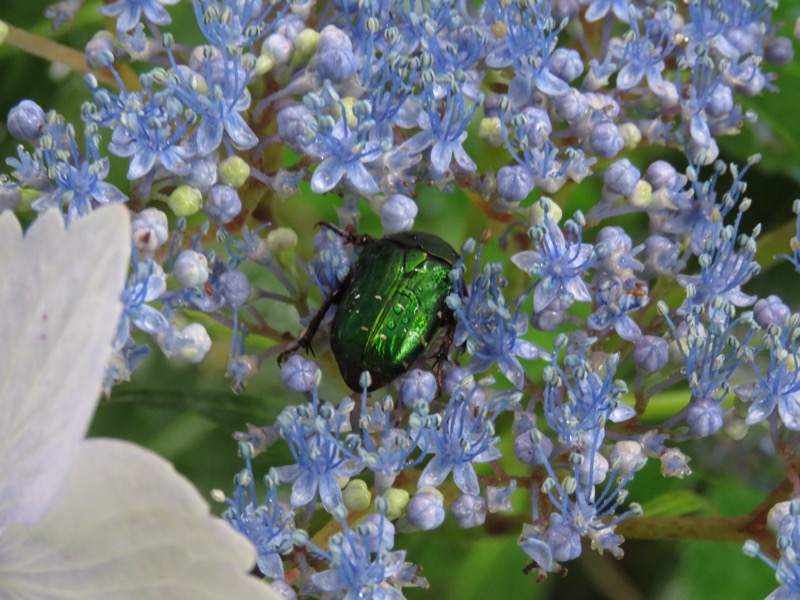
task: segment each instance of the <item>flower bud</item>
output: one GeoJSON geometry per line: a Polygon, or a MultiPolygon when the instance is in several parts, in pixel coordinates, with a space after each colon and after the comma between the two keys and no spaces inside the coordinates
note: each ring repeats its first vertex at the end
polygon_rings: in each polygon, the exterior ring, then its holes
{"type": "Polygon", "coordinates": [[[176,216],[183,217],[191,216],[197,213],[202,207],[202,193],[197,189],[188,185],[180,185],[169,195],[168,204],[176,216]]]}
{"type": "Polygon", "coordinates": [[[219,173],[221,182],[233,188],[238,188],[245,183],[250,174],[250,167],[241,157],[233,155],[227,158],[220,163],[219,168],[219,173]]]}

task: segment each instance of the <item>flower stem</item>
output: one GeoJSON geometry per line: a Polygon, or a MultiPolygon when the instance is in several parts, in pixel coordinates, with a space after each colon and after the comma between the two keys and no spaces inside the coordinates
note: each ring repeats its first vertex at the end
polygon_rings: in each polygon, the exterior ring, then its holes
{"type": "Polygon", "coordinates": [[[793,487],[788,479],[784,479],[756,508],[747,515],[732,517],[636,517],[625,520],[618,525],[616,532],[627,538],[656,540],[661,539],[707,541],[725,541],[742,543],[749,539],[755,540],[766,554],[777,559],[776,536],[767,529],[767,516],[770,508],[790,495],[793,487]]]}
{"type": "Polygon", "coordinates": [[[117,87],[117,82],[110,72],[104,71],[94,72],[85,64],[85,55],[81,52],[48,39],[28,32],[4,22],[0,22],[8,29],[4,42],[27,53],[44,59],[50,62],[57,62],[65,65],[72,70],[82,74],[93,72],[99,81],[117,87]]]}

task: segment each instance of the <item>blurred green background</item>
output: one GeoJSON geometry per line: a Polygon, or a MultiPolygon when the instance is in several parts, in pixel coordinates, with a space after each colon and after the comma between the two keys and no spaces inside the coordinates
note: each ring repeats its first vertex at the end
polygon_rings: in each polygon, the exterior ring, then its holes
{"type": "MultiPolygon", "coordinates": [[[[587,547],[580,559],[569,565],[569,575],[537,584],[534,575],[523,575],[527,560],[516,545],[519,527],[504,527],[500,518],[484,531],[461,531],[449,519],[440,531],[397,536],[397,546],[408,549],[408,559],[423,566],[432,590],[409,592],[408,597],[469,600],[489,597],[579,600],[601,598],[616,600],[710,598],[764,598],[775,585],[773,573],[760,562],[744,557],[738,544],[628,540],[623,561],[597,555],[587,547]]],[[[241,395],[234,395],[223,375],[227,361],[229,332],[211,327],[216,346],[199,367],[168,361],[155,352],[131,383],[121,385],[101,405],[90,433],[131,439],[166,456],[205,493],[215,487],[230,492],[232,477],[241,467],[230,432],[244,429],[247,423],[269,425],[283,405],[300,399],[285,392],[277,381],[277,366],[270,361],[241,395]]],[[[740,515],[749,512],[783,477],[764,431],[756,428],[741,442],[717,439],[681,446],[692,458],[693,476],[685,480],[664,480],[653,463],[630,485],[630,498],[642,502],[648,514],[740,515]]],[[[761,117],[755,125],[748,125],[740,136],[720,140],[723,158],[742,164],[751,153],[762,153],[763,159],[746,177],[754,206],[748,214],[749,226],[762,222],[766,232],[792,220],[791,203],[800,196],[800,119],[796,118],[800,92],[800,68],[797,60],[779,71],[776,83],[780,90],[745,102],[761,117]]],[[[75,122],[82,102],[89,97],[80,75],[60,72],[45,61],[0,45],[0,115],[23,98],[33,99],[47,110],[54,108],[75,122]]],[[[87,2],[72,27],[54,31],[42,15],[47,2],[5,1],[0,3],[0,20],[79,50],[105,22],[93,9],[98,2],[87,2]]],[[[449,240],[457,244],[464,235],[480,235],[486,216],[461,194],[421,189],[419,228],[433,230],[445,216],[449,240]]],[[[312,197],[306,185],[304,195],[271,206],[274,223],[297,228],[302,241],[301,252],[309,259],[312,224],[319,220],[336,220],[337,199],[312,197]]],[[[764,273],[746,290],[752,293],[777,293],[798,306],[797,277],[785,263],[764,273]]],[[[171,9],[174,24],[169,28],[180,42],[199,41],[190,4],[185,1],[171,9]]],[[[596,177],[568,190],[567,207],[587,207],[596,198],[602,182],[596,177]]],[[[666,156],[681,170],[686,161],[661,149],[641,149],[627,156],[644,169],[655,158],[666,156]]],[[[800,7],[785,1],[775,14],[788,36],[800,7]]],[[[273,465],[287,464],[290,458],[279,451],[258,457],[253,464],[258,475],[273,465]]],[[[3,157],[15,155],[16,141],[8,137],[4,123],[0,125],[0,152],[3,157]]],[[[125,191],[124,164],[116,160],[109,179],[125,191]]],[[[375,217],[364,217],[365,230],[378,234],[379,223],[375,217]]],[[[344,391],[331,384],[329,399],[344,391]]]]}

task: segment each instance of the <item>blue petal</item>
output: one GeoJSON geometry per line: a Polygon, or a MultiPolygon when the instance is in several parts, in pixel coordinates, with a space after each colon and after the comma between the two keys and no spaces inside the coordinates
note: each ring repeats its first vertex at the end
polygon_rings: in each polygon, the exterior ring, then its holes
{"type": "Polygon", "coordinates": [[[480,494],[480,488],[475,470],[470,462],[462,462],[454,467],[454,481],[456,485],[462,492],[476,496],[480,494]]]}
{"type": "Polygon", "coordinates": [[[191,170],[190,165],[186,163],[180,151],[176,146],[160,153],[159,159],[164,168],[176,175],[184,176],[189,174],[191,170]]]}
{"type": "Polygon", "coordinates": [[[363,164],[363,163],[356,161],[350,164],[347,169],[348,178],[351,184],[364,196],[371,196],[375,194],[379,191],[379,187],[372,176],[363,164]]]}
{"type": "Polygon", "coordinates": [[[231,112],[224,118],[224,127],[234,146],[238,149],[249,149],[255,147],[258,142],[258,138],[243,118],[237,112],[231,112]]]}
{"type": "Polygon", "coordinates": [[[301,472],[299,465],[295,464],[291,464],[274,468],[278,477],[279,481],[284,482],[293,482],[300,476],[301,472]]]}
{"type": "Polygon", "coordinates": [[[207,116],[205,116],[195,132],[195,143],[197,147],[197,152],[199,156],[205,156],[216,150],[222,141],[223,129],[223,125],[221,120],[207,116]]]}
{"type": "Polygon", "coordinates": [[[461,144],[459,144],[454,147],[453,152],[455,159],[457,163],[463,169],[467,171],[475,171],[477,168],[476,164],[466,152],[461,144]]]}
{"type": "Polygon", "coordinates": [[[434,144],[431,150],[431,164],[435,170],[442,173],[448,169],[451,161],[452,160],[453,150],[451,143],[440,141],[434,144]]]}
{"type": "Polygon", "coordinates": [[[573,277],[566,281],[564,287],[572,296],[576,301],[590,302],[592,299],[591,295],[584,281],[577,277],[573,277]]]}
{"type": "Polygon", "coordinates": [[[521,75],[517,75],[510,81],[508,88],[508,98],[511,103],[512,107],[517,108],[525,107],[533,97],[533,83],[528,77],[521,75]]]}
{"type": "Polygon", "coordinates": [[[645,73],[645,69],[631,62],[622,67],[617,77],[617,85],[618,89],[625,90],[629,89],[638,84],[643,78],[645,73]]]}
{"type": "Polygon", "coordinates": [[[323,160],[317,167],[311,179],[311,188],[314,193],[321,194],[328,192],[338,184],[345,172],[344,164],[337,158],[330,157],[323,160]]]}
{"type": "Polygon", "coordinates": [[[766,395],[759,398],[751,405],[746,418],[746,424],[751,425],[755,424],[767,418],[773,412],[776,403],[774,396],[766,395]]]}
{"type": "Polygon", "coordinates": [[[105,16],[116,16],[120,14],[125,7],[125,0],[117,0],[110,4],[104,5],[97,8],[97,11],[105,16]]]}
{"type": "Polygon", "coordinates": [[[691,118],[690,125],[690,133],[693,140],[699,145],[705,148],[709,147],[711,139],[711,134],[705,117],[702,114],[698,113],[691,118]]]}
{"type": "Polygon", "coordinates": [[[510,46],[503,42],[497,47],[489,51],[484,62],[490,67],[496,69],[501,69],[512,64],[513,62],[513,55],[510,46]]]}
{"type": "Polygon", "coordinates": [[[453,465],[448,462],[440,455],[436,455],[428,464],[423,471],[418,481],[418,487],[428,486],[433,487],[438,487],[445,479],[451,470],[453,465]]]}
{"type": "Polygon", "coordinates": [[[528,360],[533,360],[539,358],[539,347],[535,344],[526,340],[517,339],[515,343],[513,351],[515,355],[528,360]]]}
{"type": "Polygon", "coordinates": [[[587,22],[594,22],[604,17],[611,7],[611,0],[595,0],[588,8],[585,14],[585,18],[587,22]]]}
{"type": "Polygon", "coordinates": [[[292,508],[298,508],[307,505],[314,500],[317,491],[318,481],[317,476],[308,472],[304,472],[297,478],[292,487],[290,503],[292,508]]]}
{"type": "Polygon", "coordinates": [[[570,87],[566,82],[554,75],[547,69],[542,69],[534,79],[534,82],[538,90],[549,96],[559,96],[568,92],[570,87]]]}
{"type": "Polygon", "coordinates": [[[560,286],[556,284],[552,277],[548,276],[538,282],[534,290],[534,297],[533,302],[534,312],[537,313],[541,312],[558,297],[560,286]]]}
{"type": "Polygon", "coordinates": [[[267,554],[260,554],[257,560],[258,567],[262,574],[273,579],[284,579],[284,573],[283,564],[280,556],[276,553],[269,553],[267,554]]]}
{"type": "Polygon", "coordinates": [[[161,5],[156,2],[149,2],[144,5],[144,11],[146,18],[156,25],[167,25],[171,23],[170,15],[161,5]]]}
{"type": "Polygon", "coordinates": [[[310,579],[311,584],[322,592],[334,592],[341,589],[346,586],[341,577],[340,572],[333,569],[312,575],[310,579]]]}
{"type": "Polygon", "coordinates": [[[99,202],[104,204],[108,204],[124,202],[127,200],[127,196],[123,193],[114,185],[104,182],[98,182],[95,187],[93,198],[99,202]]]}
{"type": "Polygon", "coordinates": [[[641,330],[632,318],[627,315],[621,315],[614,321],[614,328],[620,337],[624,340],[634,342],[641,338],[641,330]]]}
{"type": "Polygon", "coordinates": [[[134,180],[139,179],[147,175],[152,169],[155,164],[156,154],[150,150],[143,150],[133,155],[127,174],[127,178],[130,180],[134,180]]]}
{"type": "Polygon", "coordinates": [[[472,463],[483,463],[492,461],[500,458],[504,455],[499,449],[494,446],[491,446],[473,458],[472,463]]]}
{"type": "Polygon", "coordinates": [[[609,416],[609,420],[615,423],[623,422],[636,416],[636,410],[632,407],[620,401],[610,414],[609,416]]]}
{"type": "Polygon", "coordinates": [[[403,143],[399,150],[405,153],[412,154],[412,155],[417,154],[429,147],[435,140],[435,139],[431,131],[421,131],[403,143]]]}
{"type": "Polygon", "coordinates": [[[788,429],[796,431],[800,430],[800,392],[792,392],[781,395],[778,405],[779,413],[781,420],[788,429]]]}
{"type": "Polygon", "coordinates": [[[136,327],[149,334],[155,334],[167,331],[169,328],[169,323],[164,315],[159,311],[148,305],[142,305],[140,309],[132,316],[132,320],[136,327]]]}
{"type": "Polygon", "coordinates": [[[524,384],[524,372],[520,363],[515,357],[502,356],[498,362],[498,366],[505,377],[518,389],[522,389],[524,384]]]}
{"type": "Polygon", "coordinates": [[[536,251],[529,250],[527,251],[522,251],[512,255],[511,260],[517,267],[529,274],[535,274],[541,266],[542,262],[542,257],[540,253],[536,251]]]}
{"type": "Polygon", "coordinates": [[[553,562],[552,551],[548,544],[543,540],[536,537],[536,533],[531,526],[526,525],[522,535],[520,536],[518,543],[523,552],[539,565],[544,571],[550,571],[553,567],[553,562]]]}
{"type": "Polygon", "coordinates": [[[121,12],[117,20],[117,32],[126,32],[134,29],[136,25],[139,21],[141,16],[141,9],[138,3],[127,2],[125,7],[121,12]]]}
{"type": "Polygon", "coordinates": [[[343,498],[341,490],[333,474],[328,474],[320,476],[318,481],[319,487],[320,498],[324,507],[327,511],[332,513],[343,504],[343,498]]]}

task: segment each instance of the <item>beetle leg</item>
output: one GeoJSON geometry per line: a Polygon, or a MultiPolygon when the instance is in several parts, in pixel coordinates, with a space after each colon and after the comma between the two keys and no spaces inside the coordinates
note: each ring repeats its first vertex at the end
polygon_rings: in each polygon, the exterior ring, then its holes
{"type": "Polygon", "coordinates": [[[350,231],[344,230],[330,223],[324,222],[318,222],[317,227],[324,227],[335,233],[341,237],[345,238],[347,243],[357,246],[362,246],[367,245],[377,240],[374,237],[366,234],[357,234],[350,231]]]}
{"type": "Polygon", "coordinates": [[[329,309],[333,304],[338,302],[342,290],[346,284],[349,278],[345,278],[345,280],[325,299],[320,307],[310,321],[303,335],[293,344],[292,344],[278,355],[278,364],[282,366],[291,354],[293,354],[302,348],[308,353],[310,350],[313,355],[311,348],[311,343],[323,320],[329,309]]]}
{"type": "Polygon", "coordinates": [[[454,315],[451,311],[447,310],[444,319],[445,329],[441,345],[434,356],[435,358],[434,362],[437,384],[441,393],[442,388],[443,372],[444,363],[448,361],[449,352],[453,345],[456,327],[457,323],[454,315]]]}

